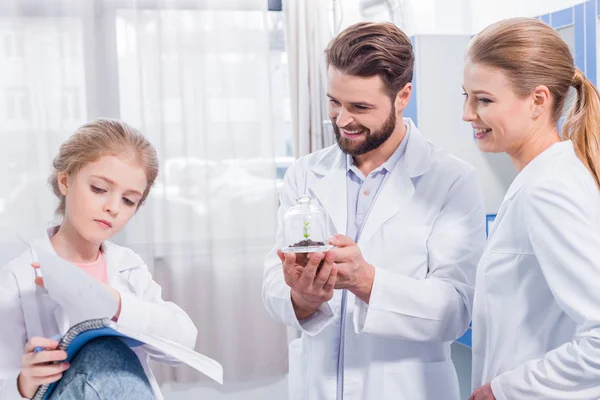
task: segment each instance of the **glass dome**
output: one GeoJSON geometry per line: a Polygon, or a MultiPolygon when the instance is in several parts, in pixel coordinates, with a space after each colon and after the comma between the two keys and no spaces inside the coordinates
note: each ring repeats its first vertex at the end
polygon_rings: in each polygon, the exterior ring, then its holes
{"type": "Polygon", "coordinates": [[[288,210],[285,214],[283,219],[284,231],[284,238],[286,247],[282,249],[282,252],[307,253],[322,251],[326,251],[334,247],[328,244],[330,235],[327,228],[328,222],[328,218],[326,212],[321,208],[313,204],[309,196],[304,195],[296,198],[296,205],[288,210]]]}

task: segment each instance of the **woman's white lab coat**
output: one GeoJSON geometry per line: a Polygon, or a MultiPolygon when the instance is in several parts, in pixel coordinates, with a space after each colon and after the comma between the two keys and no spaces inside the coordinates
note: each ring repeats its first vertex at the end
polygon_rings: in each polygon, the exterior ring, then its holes
{"type": "MultiPolygon", "coordinates": [[[[58,334],[65,334],[70,325],[62,308],[49,295],[47,291],[34,283],[35,274],[31,264],[33,260],[29,251],[26,252],[0,269],[0,400],[21,400],[16,383],[26,342],[34,336],[39,336],[49,338],[58,334]]],[[[109,285],[120,292],[122,304],[118,324],[131,327],[139,331],[168,339],[194,349],[197,333],[197,329],[186,313],[174,304],[162,300],[160,286],[153,281],[147,267],[140,257],[131,250],[106,241],[102,245],[107,265],[109,285]]],[[[163,354],[152,353],[144,346],[134,349],[147,375],[157,399],[162,399],[158,385],[148,365],[149,358],[176,365],[176,361],[163,354]]],[[[55,253],[48,236],[55,230],[51,230],[34,243],[41,248],[55,253]]]]}
{"type": "MultiPolygon", "coordinates": [[[[358,242],[364,257],[376,270],[369,305],[348,292],[346,313],[343,400],[389,400],[393,399],[428,400],[459,400],[458,380],[450,355],[450,344],[464,333],[470,321],[475,269],[484,246],[485,234],[485,216],[482,196],[473,168],[436,147],[426,140],[409,119],[404,119],[410,131],[405,154],[394,168],[374,203],[358,242]]],[[[290,344],[290,400],[336,400],[336,377],[340,332],[342,290],[336,290],[333,298],[308,319],[300,322],[296,318],[290,298],[290,288],[284,282],[281,262],[274,251],[287,245],[283,242],[282,217],[298,195],[309,194],[325,208],[331,219],[330,232],[346,233],[347,207],[346,182],[346,155],[334,146],[302,158],[289,169],[282,190],[276,246],[267,257],[263,287],[263,297],[267,310],[277,319],[302,331],[302,337],[290,344]]]]}
{"type": "Polygon", "coordinates": [[[600,192],[590,173],[576,156],[571,141],[565,141],[552,146],[533,160],[522,170],[508,190],[495,222],[477,272],[473,325],[473,388],[491,382],[496,400],[520,399],[535,400],[600,400],[600,192]]]}

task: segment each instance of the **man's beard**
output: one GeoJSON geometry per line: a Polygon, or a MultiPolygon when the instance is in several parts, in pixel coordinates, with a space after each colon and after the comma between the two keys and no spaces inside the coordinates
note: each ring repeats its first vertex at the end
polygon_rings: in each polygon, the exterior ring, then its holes
{"type": "Polygon", "coordinates": [[[340,148],[343,152],[352,156],[356,156],[364,154],[376,149],[389,139],[396,127],[396,117],[395,108],[392,104],[392,109],[390,115],[380,128],[376,131],[372,132],[365,127],[361,125],[354,124],[344,127],[344,130],[351,131],[362,131],[361,135],[365,137],[361,142],[343,137],[338,126],[333,118],[331,119],[337,143],[340,148]]]}

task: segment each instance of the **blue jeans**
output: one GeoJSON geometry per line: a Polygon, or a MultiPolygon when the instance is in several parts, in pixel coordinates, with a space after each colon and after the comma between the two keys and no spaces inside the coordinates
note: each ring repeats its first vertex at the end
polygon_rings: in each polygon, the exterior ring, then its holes
{"type": "Polygon", "coordinates": [[[135,353],[124,343],[120,339],[112,337],[102,337],[94,340],[85,345],[73,359],[70,366],[56,386],[50,398],[52,400],[81,400],[85,399],[102,400],[153,400],[154,396],[151,386],[135,353]]]}

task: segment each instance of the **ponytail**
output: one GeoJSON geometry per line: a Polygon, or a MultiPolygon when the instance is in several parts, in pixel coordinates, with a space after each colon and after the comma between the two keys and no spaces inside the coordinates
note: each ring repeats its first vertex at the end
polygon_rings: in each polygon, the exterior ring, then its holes
{"type": "Polygon", "coordinates": [[[600,95],[595,87],[577,67],[571,84],[577,90],[577,98],[574,104],[568,112],[563,130],[563,135],[566,139],[570,139],[573,143],[576,154],[591,173],[599,189],[600,189],[600,95]]]}

